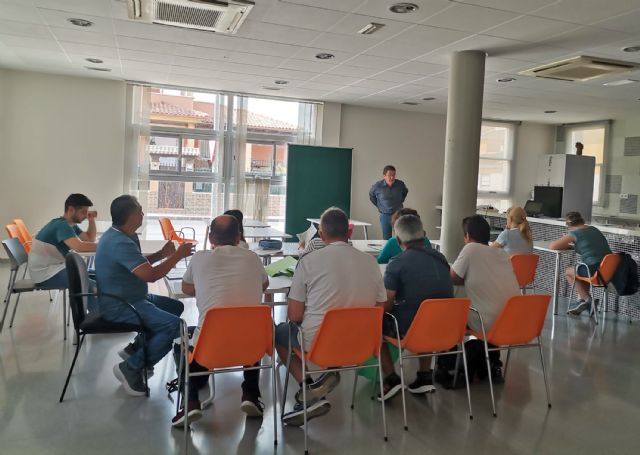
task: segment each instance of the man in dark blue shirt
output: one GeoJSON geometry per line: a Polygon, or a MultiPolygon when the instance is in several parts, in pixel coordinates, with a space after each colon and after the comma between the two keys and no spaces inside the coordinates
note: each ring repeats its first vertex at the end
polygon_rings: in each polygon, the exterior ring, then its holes
{"type": "Polygon", "coordinates": [[[370,201],[374,204],[380,213],[379,217],[380,221],[384,240],[388,240],[392,234],[391,217],[393,213],[402,208],[408,192],[407,188],[403,181],[396,179],[396,171],[395,167],[391,165],[386,165],[383,170],[383,179],[375,183],[371,188],[369,192],[370,201]]]}
{"type": "MultiPolygon", "coordinates": [[[[453,287],[448,263],[442,254],[424,245],[424,229],[419,217],[412,215],[406,215],[399,218],[395,224],[396,235],[403,252],[399,255],[392,258],[385,270],[384,281],[388,299],[385,305],[385,310],[393,314],[398,322],[398,327],[401,337],[407,332],[422,302],[427,299],[453,298],[453,287]]],[[[394,371],[394,367],[387,345],[383,344],[381,351],[381,362],[384,375],[384,389],[385,399],[392,398],[401,388],[401,379],[394,371]]],[[[416,394],[428,393],[435,390],[431,380],[430,358],[421,358],[416,380],[407,387],[410,392],[416,394]]],[[[395,327],[389,327],[385,319],[384,334],[396,337],[395,327]]]]}

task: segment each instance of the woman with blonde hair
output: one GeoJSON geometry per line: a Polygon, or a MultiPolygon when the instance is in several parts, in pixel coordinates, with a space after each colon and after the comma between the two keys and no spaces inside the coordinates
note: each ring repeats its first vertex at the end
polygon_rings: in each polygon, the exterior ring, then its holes
{"type": "Polygon", "coordinates": [[[529,254],[533,252],[533,240],[531,230],[528,222],[526,218],[526,213],[524,209],[520,207],[513,207],[508,209],[506,213],[507,217],[506,229],[502,231],[492,246],[504,249],[509,255],[518,254],[529,254]]]}

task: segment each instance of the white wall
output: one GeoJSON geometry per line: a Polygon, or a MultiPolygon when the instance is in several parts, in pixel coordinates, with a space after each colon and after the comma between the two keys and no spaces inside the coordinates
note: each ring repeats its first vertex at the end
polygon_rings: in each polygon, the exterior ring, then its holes
{"type": "Polygon", "coordinates": [[[64,199],[72,192],[84,193],[92,199],[101,219],[109,219],[109,206],[112,199],[123,192],[123,155],[125,131],[125,82],[16,71],[1,71],[0,76],[0,129],[1,162],[0,167],[0,223],[2,227],[16,217],[23,218],[31,230],[39,230],[49,219],[62,215],[64,199]]]}
{"type": "Polygon", "coordinates": [[[440,213],[434,207],[441,204],[444,160],[445,116],[407,112],[396,110],[370,108],[343,104],[341,116],[340,147],[354,147],[353,158],[351,212],[352,218],[372,223],[370,238],[382,238],[377,209],[369,202],[368,191],[373,183],[382,178],[382,170],[385,165],[392,164],[397,168],[397,177],[405,182],[409,189],[409,194],[404,206],[415,208],[420,214],[429,238],[439,238],[440,234],[436,227],[440,222],[440,213]]]}

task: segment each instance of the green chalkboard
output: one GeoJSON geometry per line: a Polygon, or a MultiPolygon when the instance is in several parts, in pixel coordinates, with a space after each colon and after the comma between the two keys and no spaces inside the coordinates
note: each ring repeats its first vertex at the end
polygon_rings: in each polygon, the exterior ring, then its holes
{"type": "Polygon", "coordinates": [[[310,224],[305,218],[318,218],[326,208],[333,206],[341,208],[349,215],[350,211],[352,156],[352,149],[289,144],[288,151],[286,197],[286,214],[285,231],[292,235],[305,231],[310,224]]]}

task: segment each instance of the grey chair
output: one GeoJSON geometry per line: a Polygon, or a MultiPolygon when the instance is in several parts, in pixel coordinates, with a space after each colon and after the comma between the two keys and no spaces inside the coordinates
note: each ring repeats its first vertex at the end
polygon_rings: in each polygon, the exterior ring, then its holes
{"type": "MultiPolygon", "coordinates": [[[[66,257],[66,269],[68,274],[70,310],[72,317],[77,341],[75,352],[59,401],[63,400],[80,351],[86,335],[137,332],[140,336],[144,357],[147,358],[147,345],[143,321],[136,309],[122,298],[110,294],[90,292],[89,281],[86,264],[80,255],[71,251],[66,257]],[[114,322],[103,319],[98,307],[90,312],[88,298],[91,296],[99,297],[103,296],[110,297],[125,308],[127,308],[135,314],[138,320],[138,324],[114,322]]],[[[143,378],[146,388],[146,396],[149,396],[147,367],[143,371],[143,378]]]]}
{"type": "MultiPolygon", "coordinates": [[[[2,331],[11,301],[12,294],[17,294],[17,296],[9,325],[12,328],[21,294],[27,292],[31,292],[44,289],[39,288],[31,279],[25,278],[28,258],[26,251],[17,237],[11,239],[3,240],[2,243],[10,262],[10,275],[6,295],[4,300],[5,306],[0,324],[0,332],[2,331]],[[23,267],[22,279],[18,279],[20,272],[23,267]]],[[[67,339],[67,312],[66,290],[61,288],[63,295],[63,325],[64,339],[67,339]]]]}

